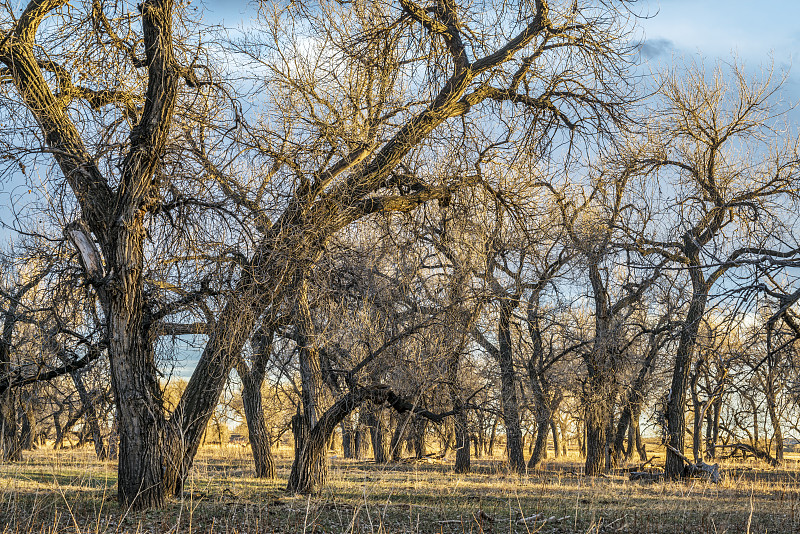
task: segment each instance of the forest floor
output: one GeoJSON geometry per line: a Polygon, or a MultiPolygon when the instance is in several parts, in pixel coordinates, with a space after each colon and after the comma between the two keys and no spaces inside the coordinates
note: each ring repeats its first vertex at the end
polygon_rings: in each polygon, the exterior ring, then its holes
{"type": "Polygon", "coordinates": [[[581,464],[577,457],[546,461],[542,469],[522,478],[508,473],[501,460],[473,459],[473,474],[453,475],[451,462],[439,461],[377,465],[370,462],[332,458],[329,483],[319,496],[289,496],[284,491],[290,463],[289,451],[279,451],[277,480],[254,479],[248,447],[205,447],[198,456],[183,498],[171,501],[165,509],[137,513],[125,511],[116,501],[116,465],[95,460],[92,449],[26,452],[23,462],[0,466],[0,533],[80,533],[257,533],[480,533],[651,532],[655,533],[800,532],[800,469],[797,456],[791,455],[783,468],[771,469],[764,464],[743,462],[723,464],[724,480],[719,485],[699,480],[648,483],[630,482],[623,473],[597,477],[580,476],[581,464]]]}

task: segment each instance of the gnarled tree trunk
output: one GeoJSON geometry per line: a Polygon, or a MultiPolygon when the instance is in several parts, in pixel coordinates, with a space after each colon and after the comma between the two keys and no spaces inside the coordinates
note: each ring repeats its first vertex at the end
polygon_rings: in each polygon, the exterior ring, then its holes
{"type": "MultiPolygon", "coordinates": [[[[347,415],[364,403],[369,401],[377,408],[385,402],[400,412],[413,411],[436,422],[441,422],[443,417],[416,408],[410,403],[399,398],[387,387],[380,386],[355,387],[324,412],[315,426],[302,439],[305,445],[297,448],[294,462],[287,487],[287,491],[294,493],[313,493],[322,487],[324,480],[324,473],[314,472],[314,467],[322,464],[318,460],[324,453],[325,446],[330,436],[347,415]]],[[[303,417],[298,414],[292,419],[300,424],[303,422],[303,417]]],[[[296,435],[301,435],[307,431],[298,427],[296,435]]]]}
{"type": "Polygon", "coordinates": [[[256,386],[251,379],[242,379],[242,399],[248,430],[249,439],[254,461],[256,478],[275,478],[275,466],[270,444],[270,436],[263,413],[261,388],[256,386]]]}
{"type": "Polygon", "coordinates": [[[275,478],[275,466],[271,450],[271,438],[266,423],[263,410],[262,391],[266,367],[271,349],[273,336],[273,331],[266,332],[261,328],[251,337],[252,353],[252,361],[249,367],[241,358],[237,361],[236,368],[242,382],[242,399],[246,422],[248,427],[248,434],[254,461],[256,477],[261,478],[275,478]]]}
{"type": "MultiPolygon", "coordinates": [[[[667,402],[666,417],[667,427],[666,444],[683,455],[685,440],[685,421],[686,395],[689,379],[689,373],[700,323],[704,314],[705,310],[709,287],[705,281],[700,267],[690,267],[689,272],[692,283],[692,295],[680,336],[673,371],[670,391],[667,402]]],[[[674,479],[680,478],[684,472],[684,459],[668,447],[665,462],[665,476],[674,479]]],[[[694,264],[699,266],[699,257],[694,264]]]]}
{"type": "Polygon", "coordinates": [[[498,327],[498,354],[501,383],[501,402],[503,413],[503,419],[506,432],[506,448],[509,465],[512,471],[519,473],[525,473],[526,467],[523,454],[522,435],[516,386],[512,341],[511,336],[511,316],[518,302],[515,298],[501,303],[498,327]]]}

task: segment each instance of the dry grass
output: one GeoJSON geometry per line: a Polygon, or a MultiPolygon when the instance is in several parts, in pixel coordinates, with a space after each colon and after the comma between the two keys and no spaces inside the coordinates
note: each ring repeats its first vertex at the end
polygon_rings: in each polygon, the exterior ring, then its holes
{"type": "Polygon", "coordinates": [[[797,459],[791,458],[784,469],[769,470],[755,464],[726,464],[724,482],[716,486],[699,480],[682,483],[631,483],[623,475],[595,478],[579,476],[580,462],[576,457],[547,462],[542,470],[522,478],[507,473],[499,460],[474,460],[475,473],[454,476],[448,463],[374,465],[368,462],[333,460],[329,487],[313,498],[283,494],[290,461],[288,450],[278,456],[278,480],[266,481],[253,478],[248,449],[211,447],[201,450],[183,499],[172,501],[165,510],[130,514],[115,501],[116,466],[95,460],[91,450],[30,452],[23,463],[0,466],[0,518],[3,532],[84,533],[150,532],[197,533],[270,532],[435,533],[632,532],[797,532],[800,528],[800,490],[797,459]],[[539,519],[520,523],[519,518],[533,516],[539,519]]]}

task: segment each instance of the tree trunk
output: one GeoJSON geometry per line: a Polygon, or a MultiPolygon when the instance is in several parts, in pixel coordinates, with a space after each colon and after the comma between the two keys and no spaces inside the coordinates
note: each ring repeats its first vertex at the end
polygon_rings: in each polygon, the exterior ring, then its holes
{"type": "Polygon", "coordinates": [[[266,478],[271,479],[275,477],[275,465],[271,451],[270,436],[267,428],[262,405],[262,396],[260,384],[256,385],[250,376],[246,378],[240,375],[243,385],[241,394],[252,452],[255,466],[255,474],[257,478],[266,478]]]}
{"type": "Polygon", "coordinates": [[[550,386],[545,374],[544,365],[544,351],[541,333],[538,310],[538,293],[531,300],[528,306],[528,330],[532,340],[533,350],[527,364],[528,375],[533,397],[537,427],[534,446],[527,466],[529,470],[537,469],[547,454],[547,435],[552,424],[555,450],[558,457],[558,445],[555,427],[552,422],[555,399],[551,399],[550,386]]]}
{"type": "MultiPolygon", "coordinates": [[[[689,269],[693,293],[680,336],[673,370],[671,386],[667,402],[667,410],[666,417],[667,423],[666,444],[683,454],[685,439],[685,421],[686,393],[688,385],[690,368],[692,361],[700,322],[704,314],[709,288],[705,281],[700,267],[694,266],[689,269]]],[[[668,448],[666,453],[665,468],[665,477],[673,479],[681,478],[684,471],[684,461],[682,457],[668,448]]]]}
{"type": "Polygon", "coordinates": [[[611,418],[610,402],[607,389],[600,376],[596,374],[589,379],[589,389],[587,399],[585,425],[585,447],[586,451],[585,472],[586,476],[596,476],[602,473],[606,464],[607,446],[607,433],[609,422],[611,418]]]}
{"type": "Polygon", "coordinates": [[[454,407],[455,415],[454,414],[455,435],[455,449],[456,453],[454,469],[455,473],[469,473],[471,469],[470,448],[470,436],[466,412],[460,403],[454,407]]]}
{"type": "Polygon", "coordinates": [[[529,366],[529,376],[531,385],[533,392],[534,405],[536,412],[536,420],[537,426],[533,450],[527,466],[529,470],[538,469],[541,463],[546,457],[547,437],[552,421],[552,413],[548,396],[549,392],[544,389],[548,386],[541,381],[539,376],[533,372],[529,366]]]}
{"type": "Polygon", "coordinates": [[[467,414],[458,385],[459,370],[461,358],[461,351],[463,348],[465,336],[462,336],[461,342],[451,355],[448,367],[448,372],[449,392],[454,414],[455,446],[456,455],[454,469],[454,473],[469,473],[471,469],[470,446],[470,435],[467,414]]]}
{"type": "Polygon", "coordinates": [[[385,424],[384,426],[380,412],[378,407],[374,407],[367,412],[366,424],[369,429],[374,461],[377,464],[383,464],[388,463],[389,459],[385,424]]]}
{"type": "Polygon", "coordinates": [[[771,424],[774,430],[775,458],[778,464],[782,464],[784,460],[784,441],[781,426],[781,422],[778,414],[776,398],[772,377],[768,375],[767,382],[767,406],[771,424]]]}
{"type": "Polygon", "coordinates": [[[108,450],[104,441],[97,412],[95,408],[95,399],[90,396],[84,385],[80,371],[74,371],[71,375],[85,412],[85,418],[92,436],[97,457],[100,461],[108,459],[108,450]]]}
{"type": "Polygon", "coordinates": [[[695,364],[695,369],[689,379],[689,390],[691,394],[693,411],[692,442],[692,447],[694,462],[698,465],[704,458],[702,431],[702,426],[706,408],[708,403],[708,398],[706,402],[701,402],[698,387],[700,377],[705,358],[701,356],[695,364]]]}
{"type": "Polygon", "coordinates": [[[137,510],[162,507],[168,494],[175,490],[173,481],[165,484],[164,468],[172,458],[174,444],[165,443],[166,422],[151,340],[147,336],[143,327],[143,281],[141,268],[143,255],[142,250],[144,234],[141,220],[119,229],[115,248],[117,259],[116,283],[120,285],[120,290],[109,293],[109,347],[111,374],[119,422],[118,494],[120,503],[137,510]]]}
{"type": "Polygon", "coordinates": [[[9,389],[4,392],[0,398],[0,446],[2,446],[2,457],[4,462],[13,462],[22,460],[22,445],[18,429],[17,412],[17,391],[14,389],[9,389]]]}
{"type": "Polygon", "coordinates": [[[499,417],[495,417],[492,426],[488,443],[488,448],[487,453],[490,457],[494,455],[494,447],[496,439],[497,431],[497,426],[499,421],[499,417]]]}
{"type": "Polygon", "coordinates": [[[418,418],[414,426],[414,450],[416,459],[422,459],[426,453],[426,438],[427,419],[418,418]]]}
{"type": "Polygon", "coordinates": [[[20,446],[22,450],[32,450],[35,446],[35,435],[36,431],[35,424],[35,418],[27,408],[24,406],[20,408],[21,429],[20,434],[20,446]]]}
{"type": "MultiPolygon", "coordinates": [[[[327,477],[328,461],[325,448],[328,439],[333,430],[322,432],[317,431],[319,403],[322,390],[322,378],[319,353],[315,341],[314,326],[309,307],[307,281],[303,276],[297,285],[296,300],[296,314],[298,319],[300,375],[301,381],[302,413],[294,416],[302,419],[293,424],[299,432],[295,436],[295,461],[292,467],[288,488],[295,492],[305,492],[307,488],[323,487],[327,477]],[[315,439],[323,441],[320,443],[314,442],[315,439]]],[[[351,412],[352,408],[342,415],[342,418],[351,412]]]]}
{"type": "Polygon", "coordinates": [[[523,453],[522,436],[517,395],[511,335],[511,316],[517,300],[511,298],[511,302],[501,302],[498,332],[499,344],[499,360],[501,383],[501,401],[503,413],[503,419],[506,432],[506,448],[509,465],[511,470],[517,473],[524,474],[526,469],[523,453]]]}
{"type": "Polygon", "coordinates": [[[354,458],[359,460],[364,459],[368,451],[368,441],[365,436],[365,431],[362,419],[364,414],[360,414],[359,421],[354,430],[354,436],[353,440],[354,446],[354,458]]]}
{"type": "MultiPolygon", "coordinates": [[[[632,426],[631,422],[632,416],[630,406],[625,406],[622,411],[617,426],[614,437],[611,455],[612,457],[612,464],[615,466],[620,466],[623,459],[623,453],[627,459],[629,453],[624,453],[625,440],[626,436],[630,437],[632,426]]],[[[628,440],[630,446],[631,439],[628,440]]]]}
{"type": "Polygon", "coordinates": [[[550,425],[551,429],[554,451],[554,458],[559,458],[561,455],[561,441],[559,435],[559,430],[555,420],[551,417],[550,425]]]}
{"type": "Polygon", "coordinates": [[[251,337],[250,341],[252,355],[249,367],[241,356],[236,363],[236,369],[242,383],[241,395],[248,432],[250,447],[253,456],[256,478],[275,478],[275,466],[271,451],[271,439],[264,415],[262,392],[266,368],[271,351],[273,336],[273,329],[266,329],[262,326],[255,331],[251,337]]]}
{"type": "Polygon", "coordinates": [[[537,428],[534,440],[534,445],[532,453],[527,465],[528,470],[538,469],[544,459],[546,459],[547,436],[550,431],[550,420],[543,421],[540,415],[537,419],[537,428]]]}
{"type": "Polygon", "coordinates": [[[327,477],[327,457],[325,453],[325,447],[328,437],[317,425],[309,432],[305,416],[300,411],[292,417],[291,422],[295,445],[295,457],[286,490],[291,493],[313,493],[325,485],[327,477]]]}
{"type": "Polygon", "coordinates": [[[404,417],[398,418],[397,424],[391,438],[390,445],[390,454],[393,462],[399,462],[402,458],[404,439],[405,434],[408,432],[412,417],[412,414],[409,414],[404,417]]]}
{"type": "Polygon", "coordinates": [[[700,405],[694,407],[693,422],[692,450],[695,463],[699,463],[705,459],[703,436],[703,416],[705,411],[706,403],[700,403],[700,405]]]}
{"type": "MultiPolygon", "coordinates": [[[[644,399],[644,393],[648,378],[661,345],[656,333],[651,332],[649,339],[649,347],[648,352],[629,390],[617,427],[613,450],[615,463],[619,462],[626,434],[638,433],[640,416],[644,399]]],[[[626,459],[630,457],[633,441],[629,438],[626,459]]],[[[641,448],[636,446],[641,456],[641,448]]]]}
{"type": "Polygon", "coordinates": [[[355,457],[354,450],[354,430],[353,426],[352,415],[348,415],[341,423],[342,441],[343,457],[346,459],[351,459],[355,457]]]}

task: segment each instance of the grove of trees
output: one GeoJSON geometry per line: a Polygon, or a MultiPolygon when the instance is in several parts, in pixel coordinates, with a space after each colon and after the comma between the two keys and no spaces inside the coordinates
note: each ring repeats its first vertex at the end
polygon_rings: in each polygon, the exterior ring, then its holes
{"type": "Polygon", "coordinates": [[[136,509],[159,507],[181,491],[201,443],[221,439],[227,418],[239,413],[252,450],[257,477],[275,477],[274,445],[290,435],[295,450],[287,491],[311,494],[326,484],[329,443],[339,441],[346,457],[362,457],[369,448],[378,464],[426,454],[432,445],[455,452],[455,472],[469,472],[472,458],[505,448],[509,471],[523,474],[538,467],[549,451],[578,450],[585,458],[585,475],[598,475],[628,460],[649,461],[642,425],[666,444],[665,476],[681,478],[688,464],[745,452],[778,465],[798,434],[798,308],[800,149],[777,73],[749,74],[742,64],[684,64],[648,75],[638,50],[640,6],[629,0],[485,1],[463,5],[448,0],[260,1],[244,29],[208,25],[203,10],[183,1],[31,0],[23,9],[6,2],[0,9],[0,179],[10,192],[0,263],[0,440],[4,462],[18,461],[30,447],[94,445],[98,457],[117,459],[119,502],[136,509]]]}

